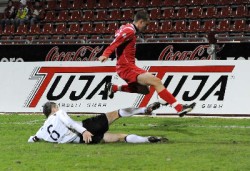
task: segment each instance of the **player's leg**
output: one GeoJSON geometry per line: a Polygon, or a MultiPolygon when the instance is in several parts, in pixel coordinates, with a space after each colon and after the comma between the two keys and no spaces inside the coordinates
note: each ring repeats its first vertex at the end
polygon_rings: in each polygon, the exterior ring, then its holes
{"type": "Polygon", "coordinates": [[[104,90],[108,95],[111,98],[113,98],[115,92],[119,91],[131,93],[149,94],[149,87],[146,85],[138,84],[137,80],[137,76],[143,73],[144,73],[148,72],[134,65],[132,65],[127,67],[118,70],[117,72],[120,77],[121,78],[128,83],[124,85],[115,85],[111,83],[107,83],[105,86],[105,90],[104,90]]]}
{"type": "Polygon", "coordinates": [[[120,134],[108,133],[109,132],[105,133],[103,138],[104,142],[108,143],[119,142],[136,143],[150,143],[163,142],[167,141],[167,138],[158,137],[152,136],[148,136],[146,137],[140,136],[133,134],[120,134]]]}
{"type": "Polygon", "coordinates": [[[128,117],[139,114],[151,114],[152,112],[160,107],[160,104],[158,102],[154,102],[156,103],[153,103],[146,107],[136,108],[127,108],[121,109],[114,111],[106,113],[106,115],[108,122],[109,125],[113,123],[113,122],[119,118],[124,117],[128,117]]]}
{"type": "Polygon", "coordinates": [[[195,104],[195,103],[190,104],[192,105],[183,105],[179,103],[178,102],[174,96],[166,89],[159,78],[155,76],[148,72],[144,73],[143,73],[139,75],[138,75],[137,79],[138,83],[144,85],[148,85],[153,86],[160,97],[174,107],[181,117],[188,112],[189,112],[194,108],[195,104]]]}

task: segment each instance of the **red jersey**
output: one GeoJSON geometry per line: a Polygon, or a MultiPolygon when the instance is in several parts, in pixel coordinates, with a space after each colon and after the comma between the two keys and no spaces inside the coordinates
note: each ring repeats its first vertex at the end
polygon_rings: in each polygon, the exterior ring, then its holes
{"type": "Polygon", "coordinates": [[[107,47],[103,53],[103,56],[109,57],[115,50],[116,52],[117,62],[117,66],[118,68],[123,66],[134,65],[135,65],[135,61],[136,43],[136,27],[132,24],[125,24],[127,25],[122,25],[116,32],[114,41],[107,47]]]}

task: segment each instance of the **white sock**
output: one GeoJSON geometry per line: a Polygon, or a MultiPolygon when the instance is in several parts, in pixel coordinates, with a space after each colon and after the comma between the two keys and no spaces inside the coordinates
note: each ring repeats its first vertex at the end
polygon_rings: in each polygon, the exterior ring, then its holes
{"type": "Polygon", "coordinates": [[[122,85],[118,85],[118,91],[122,91],[122,85]]]}
{"type": "Polygon", "coordinates": [[[138,114],[145,113],[146,108],[144,107],[142,108],[130,108],[120,109],[118,112],[121,117],[128,117],[138,114]]]}
{"type": "Polygon", "coordinates": [[[125,139],[126,142],[129,143],[145,143],[149,142],[148,139],[148,137],[144,137],[133,134],[129,134],[131,135],[128,135],[125,139]]]}

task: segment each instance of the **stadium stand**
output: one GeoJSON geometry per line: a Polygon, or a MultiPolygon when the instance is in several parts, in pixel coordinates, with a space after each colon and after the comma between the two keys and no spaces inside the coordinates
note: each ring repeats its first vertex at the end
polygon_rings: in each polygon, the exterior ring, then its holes
{"type": "MultiPolygon", "coordinates": [[[[0,28],[1,40],[2,44],[15,44],[27,39],[29,43],[39,44],[40,39],[42,44],[47,43],[54,43],[54,38],[56,43],[81,43],[86,42],[91,43],[96,42],[111,42],[115,31],[121,25],[132,21],[135,13],[140,10],[147,10],[151,19],[148,28],[143,36],[138,42],[148,41],[152,42],[173,40],[186,41],[193,41],[193,38],[202,38],[198,41],[207,41],[204,39],[210,30],[214,29],[219,37],[225,37],[229,41],[234,36],[245,42],[245,37],[249,37],[250,31],[249,22],[250,10],[250,0],[137,0],[133,1],[129,0],[43,0],[46,13],[44,20],[34,25],[21,25],[15,29],[13,25],[8,25],[4,28],[0,28]],[[93,40],[98,38],[98,41],[93,40]]],[[[28,1],[29,6],[32,6],[33,1],[28,1]]],[[[0,3],[0,7],[4,7],[6,3],[0,3]]],[[[18,8],[18,1],[14,3],[18,8]]],[[[4,14],[0,14],[2,19],[4,14]]]]}

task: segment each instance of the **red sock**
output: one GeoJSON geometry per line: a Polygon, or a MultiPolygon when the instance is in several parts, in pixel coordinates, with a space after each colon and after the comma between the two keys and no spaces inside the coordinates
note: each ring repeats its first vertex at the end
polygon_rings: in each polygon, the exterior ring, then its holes
{"type": "Polygon", "coordinates": [[[112,85],[112,90],[113,92],[117,92],[118,90],[118,85],[112,85]]]}
{"type": "MultiPolygon", "coordinates": [[[[161,98],[171,105],[175,103],[176,101],[177,103],[177,101],[173,95],[166,89],[163,90],[157,94],[161,97],[161,98]]],[[[175,105],[177,106],[172,106],[177,110],[175,111],[180,112],[182,109],[182,105],[180,104],[175,105]]]]}
{"type": "Polygon", "coordinates": [[[178,112],[182,111],[183,107],[182,104],[179,104],[175,106],[176,111],[178,112]]]}
{"type": "Polygon", "coordinates": [[[136,92],[134,88],[128,85],[122,85],[121,87],[121,91],[126,92],[135,93],[136,92]]]}

